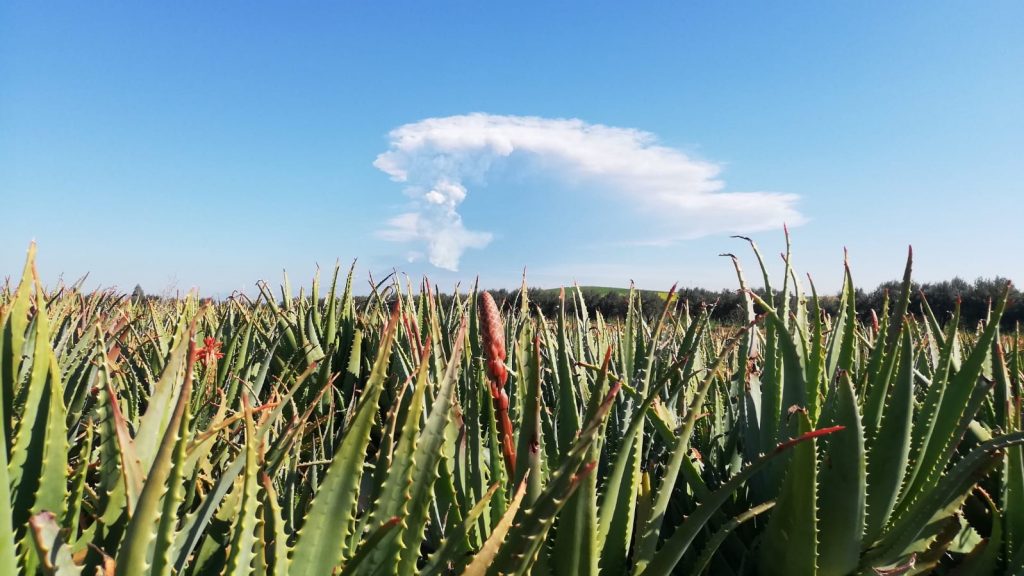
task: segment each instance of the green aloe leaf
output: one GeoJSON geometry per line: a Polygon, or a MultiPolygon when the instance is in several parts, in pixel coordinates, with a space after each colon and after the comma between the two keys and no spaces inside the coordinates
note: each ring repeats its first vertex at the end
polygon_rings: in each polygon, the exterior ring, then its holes
{"type": "Polygon", "coordinates": [[[266,548],[262,551],[267,565],[267,575],[272,576],[288,576],[290,563],[287,538],[278,494],[270,477],[265,474],[261,474],[263,502],[262,515],[263,513],[264,536],[263,541],[267,543],[266,548]]]}
{"type": "Polygon", "coordinates": [[[329,574],[342,562],[358,495],[359,486],[371,430],[383,387],[401,312],[396,306],[383,337],[374,365],[356,410],[356,414],[346,432],[308,513],[304,524],[297,537],[291,560],[291,572],[298,574],[329,574]]]}
{"type": "Polygon", "coordinates": [[[954,465],[948,472],[944,473],[934,487],[926,493],[919,496],[902,516],[896,520],[877,545],[865,557],[866,562],[873,566],[895,563],[906,556],[910,548],[929,527],[953,514],[978,481],[981,474],[986,473],[997,460],[998,454],[1008,448],[1024,444],[1024,432],[1018,431],[994,438],[977,446],[954,465]]]}
{"type": "MultiPolygon", "coordinates": [[[[369,519],[370,530],[375,531],[395,517],[405,517],[409,486],[412,481],[415,453],[421,434],[421,420],[428,383],[429,345],[418,368],[414,392],[405,417],[398,444],[389,461],[378,460],[376,473],[384,477],[381,490],[369,519]]],[[[397,569],[400,550],[401,525],[399,529],[382,534],[381,539],[374,547],[368,558],[362,562],[358,573],[371,573],[384,565],[385,570],[397,569]]],[[[397,402],[389,416],[397,422],[397,402]]],[[[391,437],[385,436],[385,447],[391,444],[391,437]]]]}
{"type": "Polygon", "coordinates": [[[868,449],[867,466],[867,519],[866,538],[869,542],[875,539],[888,521],[897,501],[900,489],[903,483],[910,451],[914,396],[914,367],[916,358],[909,330],[903,329],[902,333],[902,347],[899,356],[899,369],[891,386],[890,395],[884,408],[878,434],[868,449]]]}
{"type": "Polygon", "coordinates": [[[842,427],[831,427],[811,431],[780,444],[769,453],[764,455],[730,479],[700,502],[697,507],[662,545],[647,566],[634,568],[633,575],[644,574],[648,576],[667,576],[671,574],[694,540],[712,517],[727,500],[733,497],[736,492],[741,489],[750,478],[760,472],[774,460],[785,454],[790,450],[816,438],[841,431],[842,427]]]}
{"type": "Polygon", "coordinates": [[[527,484],[524,480],[519,486],[505,513],[495,526],[490,535],[481,548],[474,556],[472,560],[462,573],[467,576],[484,576],[497,555],[499,550],[505,539],[519,510],[521,504],[526,493],[527,484]]]}
{"type": "MultiPolygon", "coordinates": [[[[58,362],[51,346],[51,332],[44,291],[36,279],[35,296],[36,312],[33,318],[29,342],[32,346],[31,366],[29,371],[25,403],[10,453],[7,471],[10,481],[11,520],[18,533],[23,535],[23,546],[25,554],[31,550],[30,536],[22,531],[30,516],[45,511],[52,512],[59,518],[65,517],[67,509],[68,485],[68,434],[58,362]]],[[[25,571],[34,572],[36,556],[27,553],[25,571]]],[[[32,275],[37,277],[33,266],[32,275]]]]}
{"type": "MultiPolygon", "coordinates": [[[[760,565],[764,574],[812,575],[817,573],[818,544],[818,496],[817,454],[815,442],[804,442],[795,447],[774,509],[765,528],[761,544],[760,565]]],[[[798,419],[798,429],[801,436],[811,433],[810,417],[803,411],[797,411],[793,416],[798,419]]]]}
{"type": "Polygon", "coordinates": [[[696,574],[702,574],[706,573],[716,552],[725,540],[741,525],[772,509],[775,505],[775,501],[770,501],[757,505],[729,520],[725,523],[709,538],[696,562],[691,573],[696,574]]]}
{"type": "Polygon", "coordinates": [[[818,490],[819,498],[818,522],[819,526],[819,556],[818,571],[823,576],[838,576],[850,573],[858,567],[864,534],[867,490],[864,431],[851,378],[848,373],[842,373],[834,392],[833,410],[829,415],[828,425],[845,427],[843,431],[829,436],[820,466],[818,490]]]}
{"type": "Polygon", "coordinates": [[[460,556],[468,552],[469,533],[475,530],[477,526],[477,521],[486,510],[491,499],[501,486],[495,483],[488,490],[481,499],[473,507],[463,520],[462,524],[452,530],[437,551],[429,558],[426,566],[420,573],[424,575],[433,575],[451,572],[447,567],[457,565],[460,556]]]}
{"type": "Polygon", "coordinates": [[[257,542],[256,533],[258,519],[257,512],[259,501],[259,485],[258,476],[260,472],[257,455],[257,437],[251,408],[243,395],[245,430],[245,469],[242,484],[241,507],[232,531],[231,543],[225,573],[231,576],[247,576],[252,573],[254,561],[258,555],[255,547],[257,542]]]}
{"type": "Polygon", "coordinates": [[[153,565],[154,542],[165,539],[166,534],[160,532],[161,510],[167,489],[167,483],[176,465],[180,466],[183,458],[175,461],[173,456],[179,443],[183,442],[186,434],[187,421],[186,410],[191,396],[192,380],[192,367],[195,361],[195,341],[191,338],[194,328],[189,330],[187,359],[184,380],[175,404],[138,501],[138,505],[128,525],[124,539],[117,556],[117,576],[132,576],[148,572],[153,565]]]}
{"type": "Polygon", "coordinates": [[[594,417],[587,421],[579,436],[563,459],[562,464],[552,475],[545,489],[532,507],[518,514],[517,518],[488,573],[493,574],[529,574],[540,553],[547,533],[568,497],[578,488],[582,480],[595,469],[597,462],[584,463],[621,386],[616,383],[602,400],[595,395],[591,399],[592,403],[600,400],[598,407],[589,413],[594,417]]]}
{"type": "MultiPolygon", "coordinates": [[[[597,495],[597,486],[596,475],[590,475],[581,481],[581,485],[567,501],[559,516],[559,527],[555,537],[551,567],[554,573],[568,573],[581,575],[596,575],[598,571],[598,559],[601,549],[598,544],[597,495]]],[[[592,392],[592,397],[603,397],[607,389],[608,374],[611,352],[609,347],[592,392]]],[[[604,430],[599,430],[598,436],[591,448],[587,460],[598,461],[600,457],[600,445],[604,430]]],[[[597,403],[591,402],[586,415],[587,420],[593,419],[592,411],[598,408],[597,403]]]]}
{"type": "Polygon", "coordinates": [[[457,334],[451,357],[434,399],[413,458],[411,479],[406,501],[404,522],[402,528],[402,549],[397,570],[399,574],[410,573],[415,570],[419,556],[419,550],[431,503],[435,481],[439,478],[438,469],[443,457],[444,434],[450,419],[461,360],[461,351],[466,338],[467,326],[464,322],[457,334]]]}
{"type": "Polygon", "coordinates": [[[654,500],[650,518],[646,524],[640,526],[634,561],[637,574],[642,573],[646,566],[653,558],[660,534],[662,525],[679,473],[683,466],[683,460],[689,458],[690,439],[708,392],[717,377],[720,370],[724,368],[730,356],[741,340],[742,333],[731,339],[728,345],[724,346],[716,361],[694,393],[683,424],[680,431],[671,448],[671,453],[654,500]]]}
{"type": "Polygon", "coordinates": [[[351,558],[347,560],[341,570],[338,572],[339,576],[348,576],[356,574],[366,566],[365,562],[369,558],[372,553],[376,551],[381,547],[381,543],[387,538],[392,537],[395,530],[401,523],[401,517],[396,516],[379,523],[376,527],[364,541],[360,542],[351,558]]]}
{"type": "MultiPolygon", "coordinates": [[[[898,511],[900,515],[913,505],[920,497],[930,491],[939,483],[943,470],[951,459],[957,444],[987,395],[989,385],[979,382],[985,364],[988,360],[992,344],[998,333],[999,322],[1005,309],[1010,287],[1008,286],[997,302],[988,324],[976,342],[975,346],[957,372],[950,377],[934,415],[924,414],[928,418],[934,417],[934,424],[930,426],[931,431],[923,438],[926,442],[920,451],[919,470],[912,482],[904,492],[898,511]]],[[[946,383],[934,380],[932,386],[941,386],[946,383]]]]}

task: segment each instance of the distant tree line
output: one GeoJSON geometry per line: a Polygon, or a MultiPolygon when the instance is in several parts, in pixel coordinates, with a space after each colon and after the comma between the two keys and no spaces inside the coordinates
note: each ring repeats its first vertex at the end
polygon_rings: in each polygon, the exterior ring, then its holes
{"type": "MultiPolygon", "coordinates": [[[[996,300],[1009,283],[1008,279],[998,277],[991,279],[980,278],[971,283],[960,278],[934,283],[912,284],[910,308],[911,314],[922,315],[922,293],[940,323],[951,319],[957,299],[961,302],[961,323],[965,326],[974,326],[986,317],[990,303],[996,300]]],[[[678,290],[680,302],[688,302],[692,310],[708,307],[713,320],[723,323],[741,323],[745,317],[743,295],[737,290],[714,291],[701,288],[683,288],[678,290]]],[[[626,315],[628,308],[628,291],[580,287],[588,314],[592,318],[599,312],[607,319],[620,319],[626,315]]],[[[855,289],[857,311],[865,321],[869,318],[872,310],[880,315],[887,292],[891,303],[899,296],[901,281],[896,280],[883,283],[870,292],[855,289]]],[[[529,289],[527,293],[531,306],[539,308],[545,316],[553,319],[558,312],[560,304],[559,290],[529,289]]],[[[1003,328],[1010,329],[1024,321],[1024,299],[1016,288],[1011,288],[1010,299],[1002,321],[1003,328]]],[[[653,291],[638,291],[641,311],[649,318],[661,312],[664,304],[663,295],[653,291]]],[[[497,302],[507,307],[517,306],[519,290],[491,290],[497,302]]],[[[840,294],[819,295],[819,302],[823,310],[833,316],[837,314],[840,301],[840,294]]],[[[575,315],[574,288],[565,288],[566,310],[575,315]]],[[[762,297],[766,296],[762,289],[754,289],[762,297]]]]}
{"type": "MultiPolygon", "coordinates": [[[[933,283],[912,283],[909,312],[919,316],[923,313],[922,298],[926,299],[937,319],[943,323],[951,318],[956,302],[960,301],[961,325],[971,327],[975,326],[987,316],[990,304],[1000,297],[1010,280],[1000,277],[990,279],[980,278],[970,282],[957,277],[950,280],[933,283]]],[[[690,287],[677,290],[680,302],[687,303],[694,312],[704,309],[710,310],[711,320],[725,324],[737,324],[745,321],[744,296],[737,290],[712,290],[690,287]]],[[[625,318],[629,307],[629,290],[582,286],[579,290],[583,297],[588,316],[592,319],[599,313],[606,319],[615,320],[625,318]]],[[[857,311],[862,320],[868,321],[873,310],[880,315],[887,293],[891,304],[899,295],[901,281],[893,280],[881,284],[869,293],[859,288],[855,289],[857,311]]],[[[527,294],[532,310],[539,309],[549,319],[557,318],[561,303],[559,289],[529,288],[527,294]]],[[[1011,287],[1009,302],[1001,323],[1004,329],[1011,329],[1024,322],[1024,299],[1017,287],[1011,287]]],[[[637,289],[640,311],[649,319],[660,313],[664,305],[664,293],[637,289]]],[[[509,309],[519,305],[521,290],[489,290],[500,306],[509,309]]],[[[840,302],[840,294],[819,295],[819,303],[823,311],[833,316],[837,315],[840,302]]],[[[565,291],[566,310],[569,314],[576,315],[576,287],[567,287],[565,291]]],[[[145,300],[162,300],[160,296],[146,295],[140,286],[136,286],[130,297],[135,303],[145,300]]],[[[441,304],[448,307],[453,297],[448,294],[440,294],[441,304]]],[[[358,308],[367,302],[367,296],[356,296],[355,301],[358,308]]],[[[767,295],[763,289],[755,288],[755,292],[763,298],[767,295]]]]}

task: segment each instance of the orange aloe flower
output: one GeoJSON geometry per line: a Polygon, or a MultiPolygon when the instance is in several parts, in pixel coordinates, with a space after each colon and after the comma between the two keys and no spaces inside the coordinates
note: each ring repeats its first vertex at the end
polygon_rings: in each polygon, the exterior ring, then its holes
{"type": "Polygon", "coordinates": [[[222,343],[217,341],[214,337],[205,337],[203,343],[203,347],[196,351],[198,359],[204,366],[209,366],[211,361],[215,364],[217,360],[224,357],[224,354],[220,351],[222,343]]]}

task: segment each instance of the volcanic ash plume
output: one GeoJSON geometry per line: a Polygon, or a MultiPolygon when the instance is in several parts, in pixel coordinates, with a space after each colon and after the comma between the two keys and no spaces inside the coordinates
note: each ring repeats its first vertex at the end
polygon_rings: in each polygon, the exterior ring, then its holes
{"type": "Polygon", "coordinates": [[[483,182],[495,160],[513,155],[544,160],[537,165],[566,181],[626,198],[643,219],[645,232],[658,237],[621,240],[664,244],[708,234],[747,232],[803,223],[804,217],[794,208],[798,196],[771,192],[724,192],[718,164],[692,158],[676,149],[658,145],[654,134],[638,130],[589,124],[580,120],[474,114],[422,120],[391,131],[389,150],[379,155],[373,165],[406,186],[405,193],[410,199],[408,210],[390,219],[378,234],[384,239],[421,245],[433,266],[455,271],[466,249],[487,247],[493,237],[489,232],[466,229],[458,209],[467,196],[466,182],[483,182]]]}

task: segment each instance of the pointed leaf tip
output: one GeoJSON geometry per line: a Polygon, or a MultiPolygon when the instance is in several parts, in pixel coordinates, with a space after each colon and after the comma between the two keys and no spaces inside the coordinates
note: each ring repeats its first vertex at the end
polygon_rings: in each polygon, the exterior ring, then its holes
{"type": "Polygon", "coordinates": [[[797,444],[810,439],[831,434],[838,431],[844,430],[845,426],[840,425],[812,430],[799,436],[781,443],[775,448],[774,452],[777,453],[781,452],[797,444]]]}

